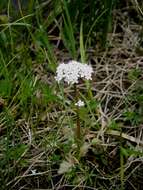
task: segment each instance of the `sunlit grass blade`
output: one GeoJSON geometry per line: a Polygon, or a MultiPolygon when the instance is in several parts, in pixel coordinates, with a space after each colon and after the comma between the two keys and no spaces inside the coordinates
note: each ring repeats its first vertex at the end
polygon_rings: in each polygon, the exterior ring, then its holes
{"type": "Polygon", "coordinates": [[[104,15],[105,14],[107,10],[105,10],[96,18],[91,26],[86,38],[85,45],[85,47],[87,47],[90,37],[90,36],[93,31],[93,29],[100,20],[104,15]]]}
{"type": "Polygon", "coordinates": [[[66,14],[63,14],[64,23],[64,27],[62,31],[62,36],[65,43],[65,44],[69,50],[71,54],[73,59],[76,59],[77,55],[76,50],[76,44],[74,35],[74,31],[73,26],[71,22],[70,16],[68,10],[67,4],[65,0],[63,0],[63,9],[65,13],[66,14]]]}
{"type": "Polygon", "coordinates": [[[114,0],[104,0],[105,17],[103,24],[103,28],[102,39],[102,44],[105,48],[107,37],[108,31],[109,33],[112,29],[112,13],[114,2],[115,4],[114,0]]]}
{"type": "Polygon", "coordinates": [[[86,55],[84,43],[83,34],[83,21],[81,21],[80,30],[80,49],[81,61],[82,63],[86,63],[87,59],[86,61],[86,55]]]}
{"type": "Polygon", "coordinates": [[[50,25],[55,23],[55,19],[60,15],[62,14],[62,9],[61,2],[58,0],[52,2],[53,4],[53,8],[48,15],[48,16],[45,20],[43,25],[46,27],[49,27],[50,25]]]}

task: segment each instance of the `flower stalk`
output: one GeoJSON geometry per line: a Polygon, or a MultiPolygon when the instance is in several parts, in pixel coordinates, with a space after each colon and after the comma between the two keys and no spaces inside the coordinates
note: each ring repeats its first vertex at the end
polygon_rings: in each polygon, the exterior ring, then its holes
{"type": "MultiPolygon", "coordinates": [[[[80,123],[79,112],[79,108],[78,104],[77,102],[76,110],[76,136],[77,140],[80,140],[80,123]]],[[[74,85],[75,91],[76,103],[77,101],[78,103],[79,96],[79,92],[76,84],[74,85]]]]}

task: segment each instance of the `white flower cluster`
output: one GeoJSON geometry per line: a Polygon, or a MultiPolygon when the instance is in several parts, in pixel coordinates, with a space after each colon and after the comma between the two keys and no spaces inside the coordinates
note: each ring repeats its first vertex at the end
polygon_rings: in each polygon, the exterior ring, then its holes
{"type": "Polygon", "coordinates": [[[73,61],[69,61],[66,65],[65,63],[61,63],[57,68],[56,74],[57,74],[55,78],[59,83],[62,79],[65,83],[66,82],[69,84],[74,84],[79,82],[77,81],[81,78],[88,80],[92,80],[91,75],[92,77],[93,70],[91,66],[86,64],[83,64],[79,62],[75,61],[71,60],[73,61]]]}
{"type": "Polygon", "coordinates": [[[79,107],[83,107],[85,105],[83,101],[80,100],[76,103],[74,104],[79,107]]]}

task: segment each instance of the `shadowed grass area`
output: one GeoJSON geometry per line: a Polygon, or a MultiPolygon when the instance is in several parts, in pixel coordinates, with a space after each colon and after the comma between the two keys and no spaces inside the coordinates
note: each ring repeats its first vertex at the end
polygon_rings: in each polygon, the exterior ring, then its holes
{"type": "Polygon", "coordinates": [[[142,1],[128,0],[130,1],[117,1],[113,0],[105,1],[88,1],[83,0],[73,1],[59,0],[37,1],[19,1],[9,0],[0,2],[0,179],[1,189],[37,189],[61,190],[80,189],[88,190],[93,189],[141,190],[143,185],[143,179],[142,175],[143,165],[143,129],[142,125],[143,121],[143,86],[142,81],[143,75],[142,71],[143,67],[143,31],[142,27],[143,19],[143,6],[142,1]],[[78,118],[80,122],[81,136],[80,142],[75,139],[77,118],[77,111],[75,107],[75,90],[74,86],[65,84],[58,84],[55,78],[57,65],[62,62],[67,62],[72,59],[90,64],[94,71],[91,81],[80,81],[77,85],[78,93],[78,97],[86,104],[78,110],[78,118]]]}

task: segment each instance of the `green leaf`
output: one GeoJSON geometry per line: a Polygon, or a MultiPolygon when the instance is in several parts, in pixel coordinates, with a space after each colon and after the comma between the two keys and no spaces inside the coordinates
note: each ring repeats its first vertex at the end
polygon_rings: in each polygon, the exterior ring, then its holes
{"type": "Polygon", "coordinates": [[[7,155],[8,156],[10,160],[18,160],[22,155],[24,153],[28,146],[24,144],[20,144],[18,145],[17,145],[9,149],[7,155]]]}
{"type": "Polygon", "coordinates": [[[122,147],[120,147],[121,154],[126,157],[128,157],[129,156],[128,151],[128,150],[122,147]]]}
{"type": "Polygon", "coordinates": [[[109,123],[108,127],[109,129],[118,130],[118,132],[121,128],[119,124],[118,123],[117,124],[115,120],[111,120],[109,123]]]}
{"type": "Polygon", "coordinates": [[[137,80],[141,74],[142,73],[141,69],[136,69],[138,68],[130,70],[128,74],[128,78],[133,81],[137,80]]]}
{"type": "Polygon", "coordinates": [[[12,87],[12,83],[7,79],[3,79],[5,80],[0,80],[0,95],[3,97],[9,97],[11,94],[12,87]]]}
{"type": "Polygon", "coordinates": [[[81,120],[86,122],[91,119],[89,118],[91,117],[89,117],[87,108],[83,107],[82,106],[79,110],[79,116],[81,120]]]}

